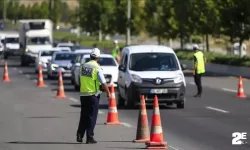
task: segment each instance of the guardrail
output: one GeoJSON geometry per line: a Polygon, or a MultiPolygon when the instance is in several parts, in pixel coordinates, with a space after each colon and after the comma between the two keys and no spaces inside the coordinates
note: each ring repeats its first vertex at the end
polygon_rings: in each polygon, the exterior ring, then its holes
{"type": "MultiPolygon", "coordinates": [[[[216,73],[219,74],[233,76],[240,76],[250,78],[250,68],[248,67],[241,67],[226,65],[216,64],[210,63],[206,63],[206,72],[216,73]]],[[[192,69],[193,65],[193,62],[192,61],[184,60],[180,60],[181,65],[182,64],[186,64],[188,69],[192,69]]]]}

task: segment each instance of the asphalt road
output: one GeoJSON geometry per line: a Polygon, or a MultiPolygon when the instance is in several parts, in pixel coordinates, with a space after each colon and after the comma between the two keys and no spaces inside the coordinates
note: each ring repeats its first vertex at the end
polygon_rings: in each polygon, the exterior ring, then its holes
{"type": "MultiPolygon", "coordinates": [[[[99,113],[95,134],[98,144],[94,145],[79,144],[75,142],[75,136],[78,123],[80,109],[79,100],[79,93],[75,91],[69,80],[64,80],[64,86],[67,97],[66,99],[56,99],[57,80],[48,80],[44,77],[47,88],[36,88],[36,80],[37,76],[34,72],[34,67],[20,67],[17,59],[12,59],[8,61],[9,65],[9,75],[12,83],[6,83],[0,82],[0,150],[60,150],[76,150],[78,149],[85,150],[138,149],[144,148],[146,144],[135,144],[131,142],[135,137],[137,121],[138,109],[132,110],[118,109],[120,122],[122,122],[122,126],[107,126],[103,125],[106,119],[108,106],[106,97],[103,95],[100,102],[101,103],[99,113]]],[[[168,142],[169,150],[250,150],[250,99],[237,99],[234,90],[237,89],[237,78],[222,76],[220,77],[210,74],[203,78],[204,94],[202,98],[192,98],[196,92],[196,88],[193,84],[193,79],[190,73],[186,73],[187,89],[187,99],[185,109],[176,109],[172,107],[161,106],[161,117],[164,134],[164,139],[168,142]],[[232,132],[248,132],[247,144],[239,146],[232,146],[232,132]],[[222,90],[223,88],[227,88],[232,90],[222,90]]],[[[149,122],[151,122],[152,111],[152,107],[148,106],[147,110],[149,122]]],[[[244,79],[245,87],[250,87],[250,82],[244,79]]],[[[0,72],[3,73],[3,62],[1,62],[0,72]]],[[[245,93],[250,96],[249,92],[245,93]]]]}

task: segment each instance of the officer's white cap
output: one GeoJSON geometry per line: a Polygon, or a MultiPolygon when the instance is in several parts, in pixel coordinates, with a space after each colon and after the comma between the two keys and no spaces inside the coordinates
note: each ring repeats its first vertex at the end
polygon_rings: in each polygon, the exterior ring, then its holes
{"type": "Polygon", "coordinates": [[[194,44],[193,47],[193,49],[197,49],[198,51],[199,47],[197,44],[194,44]]]}
{"type": "Polygon", "coordinates": [[[117,44],[118,44],[118,40],[114,40],[114,43],[117,44]]]}
{"type": "Polygon", "coordinates": [[[100,57],[100,50],[98,48],[94,48],[91,53],[90,55],[94,57],[100,57]]]}

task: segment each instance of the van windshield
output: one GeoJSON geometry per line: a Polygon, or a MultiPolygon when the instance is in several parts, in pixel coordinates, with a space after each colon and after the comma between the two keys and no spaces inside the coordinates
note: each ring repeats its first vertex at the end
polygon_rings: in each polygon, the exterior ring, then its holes
{"type": "Polygon", "coordinates": [[[170,53],[138,53],[134,54],[131,54],[130,59],[129,69],[133,71],[174,71],[179,70],[179,68],[175,55],[170,53]]]}
{"type": "Polygon", "coordinates": [[[19,43],[19,38],[6,38],[5,41],[6,39],[6,43],[15,43],[13,44],[18,43],[19,43]]]}

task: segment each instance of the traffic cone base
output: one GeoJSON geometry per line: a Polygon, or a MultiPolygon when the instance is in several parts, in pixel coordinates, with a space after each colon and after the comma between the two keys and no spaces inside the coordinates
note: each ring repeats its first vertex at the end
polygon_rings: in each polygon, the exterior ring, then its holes
{"type": "Polygon", "coordinates": [[[167,149],[168,147],[167,146],[167,142],[146,142],[146,146],[148,146],[145,148],[150,149],[167,149]]]}
{"type": "Polygon", "coordinates": [[[108,123],[103,123],[106,125],[120,125],[122,123],[118,122],[112,122],[108,123]]]}
{"type": "Polygon", "coordinates": [[[147,139],[135,140],[132,141],[135,143],[144,143],[150,141],[150,139],[148,137],[147,139]]]}

